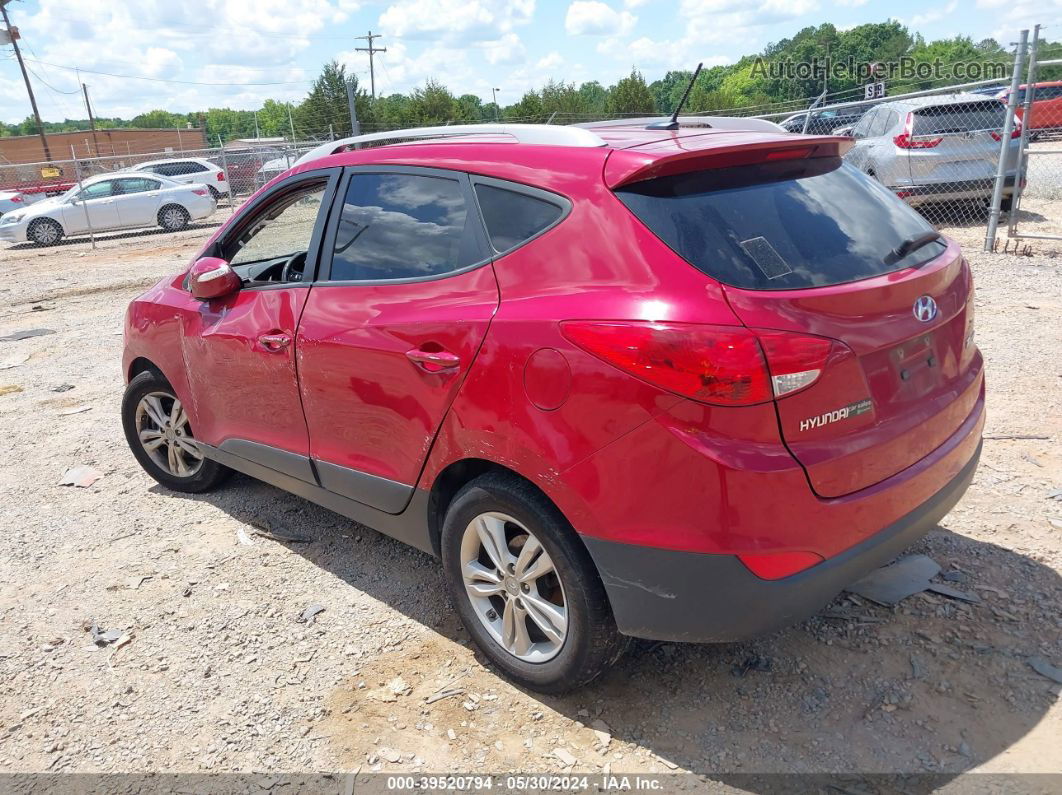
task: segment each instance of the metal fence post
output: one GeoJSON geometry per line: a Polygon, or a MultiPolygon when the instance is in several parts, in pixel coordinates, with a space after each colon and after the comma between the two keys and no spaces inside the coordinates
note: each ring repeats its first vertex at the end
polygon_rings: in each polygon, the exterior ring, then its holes
{"type": "Polygon", "coordinates": [[[1023,171],[1026,167],[1026,150],[1029,140],[1032,99],[1035,93],[1035,85],[1037,77],[1039,38],[1040,24],[1035,24],[1033,31],[1033,37],[1029,55],[1028,68],[1025,93],[1022,106],[1022,124],[1015,170],[1015,183],[1008,220],[1008,237],[1014,237],[1016,232],[1018,214],[1024,186],[1023,171]]]}
{"type": "Polygon", "coordinates": [[[1028,42],[1028,29],[1021,30],[1020,41],[1017,46],[1010,90],[1001,138],[1000,153],[995,182],[990,206],[990,210],[983,251],[989,252],[994,249],[1000,214],[1000,208],[1006,176],[1008,153],[1013,130],[1018,90],[1028,42]]]}
{"type": "MultiPolygon", "coordinates": [[[[73,162],[80,196],[83,190],[80,162],[77,157],[75,147],[71,145],[71,154],[73,162]]],[[[81,200],[85,215],[86,225],[89,232],[91,246],[92,250],[96,248],[94,234],[88,209],[86,200],[82,198],[81,200]]]]}
{"type": "Polygon", "coordinates": [[[235,214],[235,191],[234,182],[228,168],[226,152],[222,138],[219,133],[219,142],[221,166],[223,172],[225,176],[228,187],[228,197],[230,204],[230,215],[235,214]]]}

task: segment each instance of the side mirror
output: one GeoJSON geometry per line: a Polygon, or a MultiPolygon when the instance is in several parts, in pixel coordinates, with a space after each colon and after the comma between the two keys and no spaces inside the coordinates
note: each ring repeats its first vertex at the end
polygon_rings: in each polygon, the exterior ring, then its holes
{"type": "Polygon", "coordinates": [[[229,295],[238,291],[242,285],[241,279],[232,269],[228,262],[218,257],[203,257],[195,262],[190,269],[188,281],[191,294],[194,298],[201,300],[209,300],[229,295]]]}

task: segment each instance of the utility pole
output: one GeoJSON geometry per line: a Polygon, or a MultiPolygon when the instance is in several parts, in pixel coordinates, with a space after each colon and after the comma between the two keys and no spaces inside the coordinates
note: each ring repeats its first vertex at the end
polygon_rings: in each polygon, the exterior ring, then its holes
{"type": "Polygon", "coordinates": [[[289,118],[289,126],[292,138],[292,144],[294,145],[296,139],[294,127],[292,118],[291,105],[289,102],[287,105],[287,110],[289,118]]]}
{"type": "Polygon", "coordinates": [[[49,163],[52,159],[44,129],[28,75],[17,41],[18,33],[12,27],[6,9],[6,4],[12,0],[0,0],[0,13],[5,24],[7,33],[14,50],[27,90],[34,117],[37,124],[45,158],[49,163]]]}
{"type": "Polygon", "coordinates": [[[377,38],[381,38],[383,34],[373,34],[370,29],[367,36],[355,37],[356,40],[366,40],[369,45],[365,48],[355,48],[355,52],[366,52],[369,54],[370,70],[371,94],[373,100],[375,100],[374,60],[374,53],[387,52],[386,48],[374,48],[373,41],[377,38]]]}
{"type": "Polygon", "coordinates": [[[492,91],[496,121],[500,121],[500,115],[499,108],[497,100],[497,91],[501,89],[492,86],[492,91]]]}
{"type": "Polygon", "coordinates": [[[352,80],[345,80],[345,85],[348,101],[348,107],[351,126],[352,130],[350,135],[357,136],[360,134],[360,126],[357,118],[355,97],[352,80]]]}
{"type": "Polygon", "coordinates": [[[86,108],[88,115],[96,157],[100,157],[100,153],[96,127],[93,113],[91,107],[86,83],[82,83],[83,90],[86,108]]]}

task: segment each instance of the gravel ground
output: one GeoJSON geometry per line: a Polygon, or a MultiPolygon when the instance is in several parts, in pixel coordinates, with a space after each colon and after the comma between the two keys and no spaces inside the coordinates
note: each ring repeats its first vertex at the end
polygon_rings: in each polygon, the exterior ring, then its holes
{"type": "Polygon", "coordinates": [[[31,328],[52,328],[57,334],[0,343],[0,423],[7,452],[0,460],[0,486],[5,496],[0,531],[0,771],[410,771],[692,771],[719,775],[756,772],[1062,772],[1060,687],[1028,665],[1037,656],[1061,667],[1062,502],[1047,497],[1062,486],[1062,268],[1044,249],[1030,257],[980,254],[981,227],[947,230],[965,243],[977,277],[977,337],[988,361],[989,411],[983,462],[965,499],[916,549],[937,559],[956,586],[980,599],[972,604],[925,592],[888,609],[848,596],[812,620],[754,643],[714,647],[641,643],[602,682],[571,696],[547,699],[515,688],[483,666],[454,617],[433,559],[292,496],[239,475],[218,493],[195,497],[166,492],[140,470],[125,445],[119,422],[121,323],[126,303],[145,286],[180,268],[211,227],[171,235],[124,234],[101,242],[96,252],[80,241],[50,250],[16,247],[0,251],[0,336],[31,328]],[[104,473],[87,489],[58,485],[67,467],[81,464],[104,473]],[[306,543],[280,543],[255,534],[259,524],[305,537],[306,543]],[[104,649],[93,644],[92,624],[124,636],[104,649]],[[311,622],[298,621],[310,605],[324,606],[311,622]]]}

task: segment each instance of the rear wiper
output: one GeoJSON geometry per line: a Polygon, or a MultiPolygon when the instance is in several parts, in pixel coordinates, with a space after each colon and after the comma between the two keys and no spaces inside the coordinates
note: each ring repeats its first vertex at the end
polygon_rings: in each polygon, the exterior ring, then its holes
{"type": "Polygon", "coordinates": [[[884,259],[885,264],[889,265],[894,264],[908,255],[930,243],[938,240],[942,237],[940,233],[936,231],[930,231],[920,235],[906,239],[890,252],[884,259]]]}

